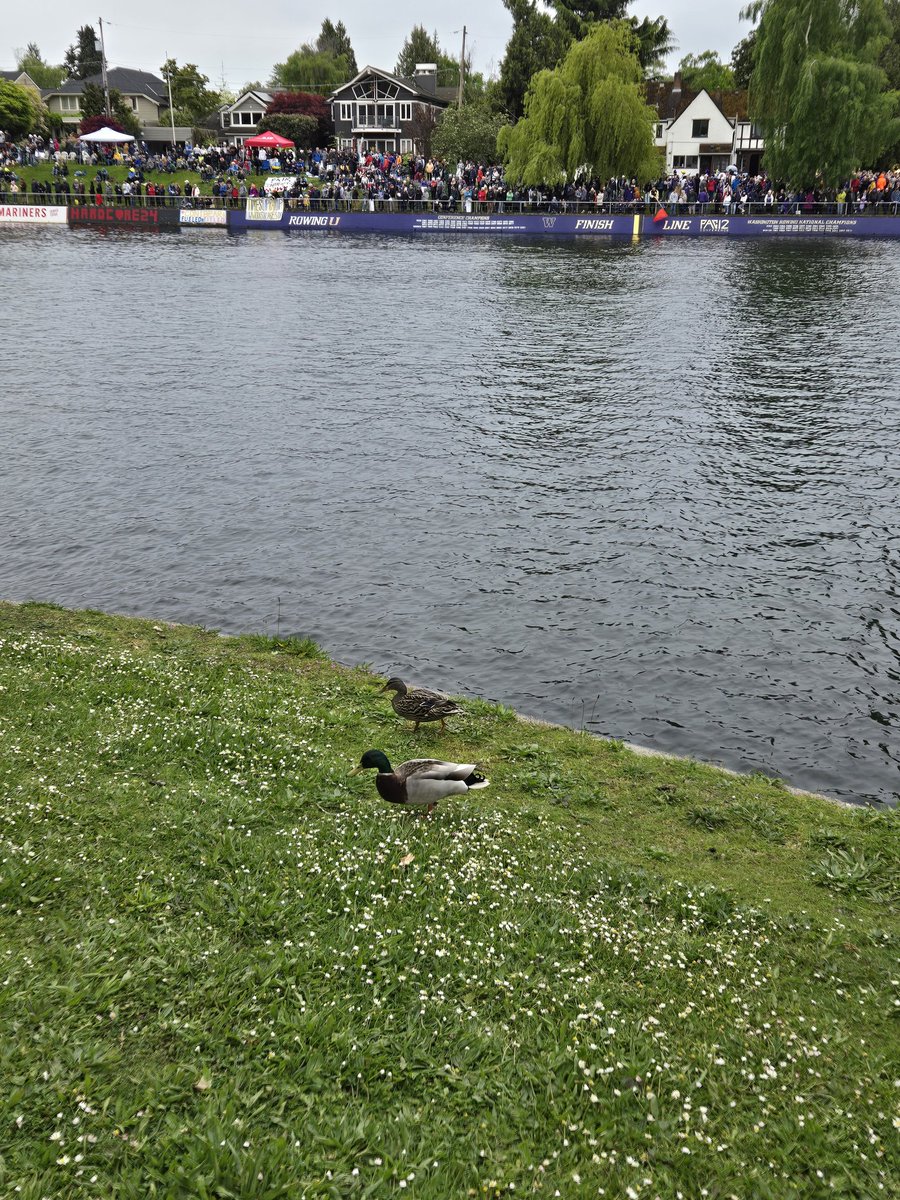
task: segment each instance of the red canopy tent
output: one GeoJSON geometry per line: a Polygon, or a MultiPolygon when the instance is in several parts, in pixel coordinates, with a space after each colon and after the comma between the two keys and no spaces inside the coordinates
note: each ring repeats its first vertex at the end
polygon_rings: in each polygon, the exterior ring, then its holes
{"type": "Polygon", "coordinates": [[[271,131],[266,131],[253,137],[245,139],[244,145],[248,147],[267,148],[276,148],[295,147],[294,141],[283,137],[271,131]]]}

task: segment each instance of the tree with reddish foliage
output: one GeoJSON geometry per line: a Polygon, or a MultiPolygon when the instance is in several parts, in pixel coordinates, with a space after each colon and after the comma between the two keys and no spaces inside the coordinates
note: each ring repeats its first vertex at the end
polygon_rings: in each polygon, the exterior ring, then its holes
{"type": "Polygon", "coordinates": [[[266,116],[278,114],[303,115],[313,118],[317,123],[316,144],[323,146],[328,144],[333,134],[333,125],[329,103],[324,96],[306,92],[291,92],[281,91],[275,93],[266,110],[266,116]]]}
{"type": "Polygon", "coordinates": [[[79,129],[81,136],[93,133],[102,128],[107,127],[121,133],[130,132],[125,129],[122,123],[114,118],[109,118],[102,114],[83,118],[79,125],[79,129]]]}

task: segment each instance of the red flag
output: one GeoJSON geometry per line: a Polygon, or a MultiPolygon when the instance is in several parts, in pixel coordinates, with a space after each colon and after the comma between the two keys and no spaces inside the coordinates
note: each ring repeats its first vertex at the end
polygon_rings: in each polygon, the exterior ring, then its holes
{"type": "Polygon", "coordinates": [[[653,219],[655,223],[667,220],[668,216],[667,212],[661,206],[653,219]]]}

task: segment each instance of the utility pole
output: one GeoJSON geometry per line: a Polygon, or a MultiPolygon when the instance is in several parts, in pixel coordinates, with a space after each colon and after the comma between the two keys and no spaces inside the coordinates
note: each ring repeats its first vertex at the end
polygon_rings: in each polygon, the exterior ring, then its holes
{"type": "Polygon", "coordinates": [[[108,83],[107,72],[107,67],[105,49],[105,43],[102,18],[98,18],[99,22],[101,45],[101,62],[102,82],[104,94],[106,116],[108,120],[112,118],[108,83]]]}
{"type": "MultiPolygon", "coordinates": [[[[176,143],[174,112],[172,96],[171,79],[172,70],[170,66],[167,72],[168,94],[173,149],[176,143]]],[[[167,52],[166,53],[166,62],[169,63],[167,52]]]]}
{"type": "Polygon", "coordinates": [[[465,24],[462,31],[462,46],[460,58],[460,73],[457,102],[460,109],[463,105],[464,78],[465,74],[465,54],[466,34],[467,32],[465,24]]]}

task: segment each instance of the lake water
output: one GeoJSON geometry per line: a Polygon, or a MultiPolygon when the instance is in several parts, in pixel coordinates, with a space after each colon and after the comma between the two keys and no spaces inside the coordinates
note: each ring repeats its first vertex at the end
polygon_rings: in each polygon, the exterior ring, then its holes
{"type": "Polygon", "coordinates": [[[25,229],[0,233],[3,392],[0,398],[0,595],[155,616],[233,631],[312,634],[335,657],[456,693],[489,696],[534,715],[744,770],[757,770],[852,801],[896,802],[900,791],[900,348],[894,288],[898,249],[877,241],[572,243],[252,234],[25,229]]]}

